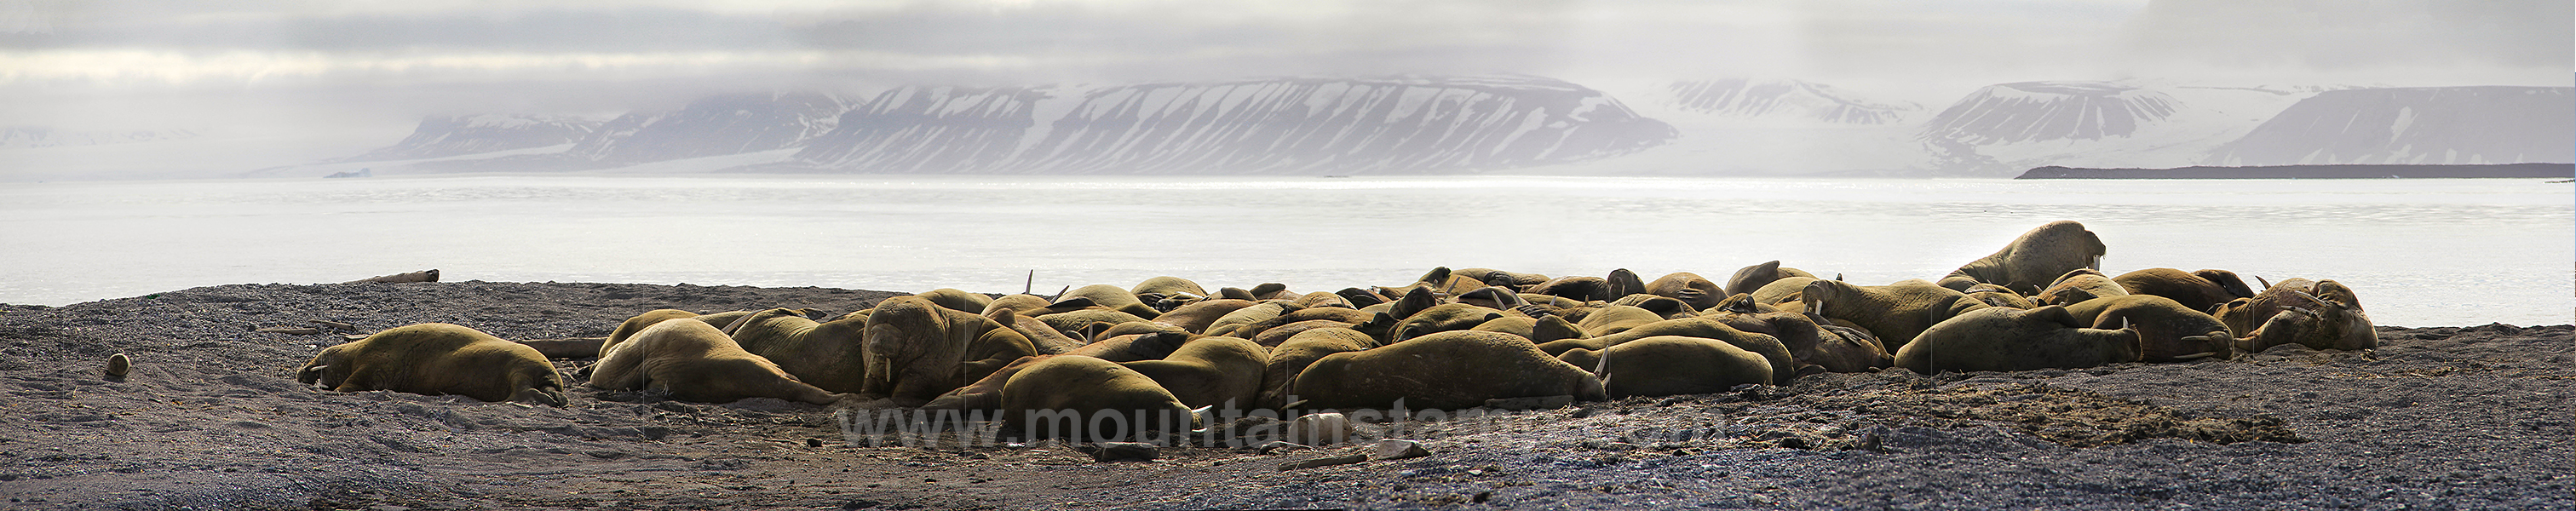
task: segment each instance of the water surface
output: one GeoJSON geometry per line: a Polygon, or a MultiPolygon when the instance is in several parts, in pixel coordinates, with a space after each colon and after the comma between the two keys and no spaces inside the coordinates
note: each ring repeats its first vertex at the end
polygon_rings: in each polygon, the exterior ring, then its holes
{"type": "Polygon", "coordinates": [[[318,283],[438,267],[449,280],[670,283],[837,287],[905,291],[950,287],[983,292],[1019,292],[1033,269],[1041,292],[1091,283],[1130,285],[1155,275],[1179,275],[1213,287],[1283,282],[1300,291],[1402,284],[1434,266],[1489,267],[1557,275],[1597,275],[1625,267],[1649,278],[1685,270],[1719,280],[1746,265],[1772,260],[1865,284],[1938,277],[2048,220],[2080,220],[2109,245],[2104,270],[2223,268],[2266,278],[2333,278],[2357,288],[2375,321],[2391,325],[2563,324],[2576,314],[2576,186],[2532,180],[1959,180],[1516,177],[1294,178],[1068,177],[478,176],[468,177],[0,184],[0,302],[56,305],[226,283],[318,283]]]}

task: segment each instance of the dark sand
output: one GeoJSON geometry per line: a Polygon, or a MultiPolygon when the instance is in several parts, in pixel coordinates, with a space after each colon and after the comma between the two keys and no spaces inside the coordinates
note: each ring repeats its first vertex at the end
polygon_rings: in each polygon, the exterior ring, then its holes
{"type": "MultiPolygon", "coordinates": [[[[455,283],[217,286],[61,307],[0,306],[0,497],[23,509],[389,509],[552,508],[666,509],[1243,508],[2253,509],[2576,509],[2576,326],[2381,327],[2384,347],[2370,352],[2319,352],[2288,346],[2243,359],[2025,372],[1918,375],[1903,371],[1807,377],[1790,386],[1508,413],[1490,422],[1415,423],[1403,436],[1424,441],[1431,456],[1281,472],[1278,464],[1358,450],[1351,446],[1261,455],[1248,449],[1170,447],[1158,461],[1098,463],[1062,444],[945,448],[848,446],[826,408],[764,399],[710,406],[574,387],[572,406],[559,408],[385,392],[340,393],[300,387],[290,372],[336,336],[252,332],[331,319],[370,331],[421,322],[454,322],[512,339],[603,336],[624,317],[659,307],[712,311],[788,306],[847,313],[895,293],[835,289],[459,282],[455,283]],[[134,374],[119,381],[100,376],[105,359],[118,351],[134,358],[134,374]]],[[[557,360],[570,373],[586,362],[557,360]]]]}

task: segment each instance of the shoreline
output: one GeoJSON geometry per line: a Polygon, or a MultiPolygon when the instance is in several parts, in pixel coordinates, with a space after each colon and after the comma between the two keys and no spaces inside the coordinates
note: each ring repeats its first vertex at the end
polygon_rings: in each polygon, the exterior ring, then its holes
{"type": "MultiPolygon", "coordinates": [[[[563,409],[387,392],[336,393],[297,386],[291,369],[338,337],[253,331],[330,319],[371,330],[422,322],[452,322],[516,340],[604,335],[625,317],[658,307],[709,310],[804,306],[845,313],[898,293],[850,289],[469,281],[402,284],[227,284],[58,307],[0,307],[0,495],[28,508],[577,508],[690,509],[718,507],[1135,509],[1465,507],[1637,508],[1696,504],[1723,507],[2165,508],[2179,506],[2307,509],[2420,506],[2509,509],[2576,507],[2576,450],[2564,411],[2576,395],[2576,325],[2383,328],[2380,350],[2341,353],[2284,346],[2240,360],[2118,364],[2086,369],[1915,375],[1905,370],[1808,376],[1788,386],[1661,398],[1636,398],[1499,414],[1495,428],[1435,421],[1403,433],[1431,450],[1430,456],[1288,471],[1279,465],[1367,449],[1366,445],[1264,453],[1234,448],[1168,447],[1157,461],[1099,463],[1061,443],[938,448],[849,446],[826,407],[764,399],[705,405],[575,387],[563,409]],[[2278,424],[2296,439],[2203,442],[2173,435],[2163,420],[2232,428],[2278,424]],[[132,356],[134,374],[119,381],[97,375],[108,353],[132,356]]],[[[1386,432],[1363,426],[1364,440],[1386,432]]]]}

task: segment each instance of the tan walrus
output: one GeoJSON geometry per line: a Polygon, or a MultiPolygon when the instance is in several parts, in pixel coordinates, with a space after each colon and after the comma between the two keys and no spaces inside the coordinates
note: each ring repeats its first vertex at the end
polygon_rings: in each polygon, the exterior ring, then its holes
{"type": "Polygon", "coordinates": [[[2077,222],[2060,220],[2048,223],[2024,233],[1996,253],[1965,264],[1938,282],[1943,287],[1963,291],[1978,282],[1996,284],[2026,295],[2035,295],[2045,286],[2070,271],[2081,268],[2098,269],[2106,248],[2100,238],[2077,222]]]}
{"type": "Polygon", "coordinates": [[[484,401],[534,401],[556,406],[569,403],[562,391],[566,385],[546,357],[533,348],[463,326],[441,323],[424,323],[384,330],[357,341],[327,347],[296,371],[298,382],[344,392],[382,390],[431,395],[461,395],[484,401]]]}
{"type": "Polygon", "coordinates": [[[614,390],[649,390],[669,392],[674,399],[698,402],[725,403],[753,397],[765,397],[823,405],[838,403],[842,396],[800,381],[769,360],[743,349],[731,338],[705,323],[693,321],[666,321],[647,327],[600,358],[588,381],[592,387],[614,390]]]}

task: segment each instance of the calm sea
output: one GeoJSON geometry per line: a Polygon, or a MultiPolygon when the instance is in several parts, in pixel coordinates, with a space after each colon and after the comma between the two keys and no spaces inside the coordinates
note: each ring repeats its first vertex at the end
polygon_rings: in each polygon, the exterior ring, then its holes
{"type": "Polygon", "coordinates": [[[474,177],[41,183],[0,184],[0,303],[57,305],[227,283],[317,283],[436,268],[449,280],[671,283],[833,287],[909,291],[948,287],[984,292],[1021,292],[1032,269],[1040,292],[1099,282],[1127,286],[1157,274],[1188,277],[1212,288],[1281,282],[1305,291],[1407,283],[1432,266],[1485,267],[1559,275],[1597,275],[1625,267],[1647,278],[1685,270],[1720,280],[1740,267],[1769,260],[1865,284],[1938,277],[2048,220],[2080,220],[2109,245],[2104,270],[2221,268],[2265,278],[2337,279],[2356,288],[2377,323],[2410,326],[2571,323],[2576,295],[2576,185],[2530,180],[2362,180],[2096,181],[1514,177],[1303,178],[1103,177],[721,177],[478,176],[474,177]]]}

